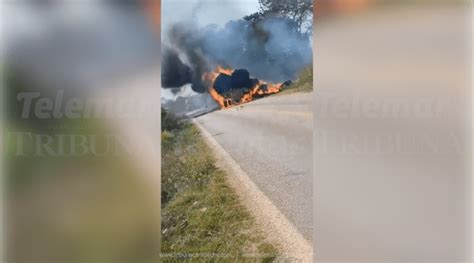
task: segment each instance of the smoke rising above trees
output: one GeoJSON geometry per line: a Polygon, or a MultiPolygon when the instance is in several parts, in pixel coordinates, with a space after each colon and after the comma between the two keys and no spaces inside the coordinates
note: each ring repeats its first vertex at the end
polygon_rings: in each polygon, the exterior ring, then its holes
{"type": "Polygon", "coordinates": [[[261,12],[263,12],[267,17],[267,14],[273,14],[282,16],[286,17],[296,22],[297,26],[301,29],[304,25],[304,24],[308,22],[312,25],[313,11],[313,0],[259,0],[261,12]]]}
{"type": "Polygon", "coordinates": [[[297,73],[306,66],[312,63],[312,53],[310,39],[310,31],[304,29],[302,25],[312,18],[312,1],[305,0],[289,1],[278,1],[260,0],[261,11],[241,19],[230,21],[222,28],[213,25],[198,29],[194,24],[186,23],[173,24],[165,33],[168,45],[163,45],[162,54],[162,88],[176,88],[190,83],[193,90],[200,93],[206,92],[208,84],[202,81],[202,74],[213,70],[217,65],[226,67],[247,69],[253,77],[267,81],[280,82],[295,78],[297,73]],[[298,7],[298,11],[289,11],[294,4],[298,7]]]}

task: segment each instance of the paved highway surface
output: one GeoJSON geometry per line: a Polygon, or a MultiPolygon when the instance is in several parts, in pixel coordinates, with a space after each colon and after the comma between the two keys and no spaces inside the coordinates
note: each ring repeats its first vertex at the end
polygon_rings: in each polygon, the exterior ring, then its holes
{"type": "Polygon", "coordinates": [[[305,238],[311,241],[312,229],[312,142],[313,135],[312,92],[286,95],[276,95],[254,101],[238,107],[213,112],[195,119],[200,123],[243,169],[260,189],[280,210],[305,238]]]}

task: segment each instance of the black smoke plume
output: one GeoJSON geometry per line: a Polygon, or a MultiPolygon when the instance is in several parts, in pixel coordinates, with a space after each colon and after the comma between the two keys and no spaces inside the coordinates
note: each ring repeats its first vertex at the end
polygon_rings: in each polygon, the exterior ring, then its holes
{"type": "Polygon", "coordinates": [[[170,88],[178,88],[184,86],[184,85],[192,82],[192,78],[193,72],[190,67],[185,64],[181,61],[177,52],[171,49],[167,48],[163,48],[162,51],[163,57],[163,61],[167,62],[162,64],[161,75],[162,86],[170,88]]]}
{"type": "MultiPolygon", "coordinates": [[[[183,83],[188,84],[192,84],[192,89],[197,92],[202,93],[206,91],[206,86],[202,79],[202,75],[209,70],[209,63],[202,51],[202,36],[199,35],[196,28],[183,24],[175,24],[169,29],[168,36],[170,42],[184,57],[187,63],[183,62],[175,51],[169,48],[164,50],[162,68],[165,69],[164,74],[173,76],[173,83],[169,84],[179,84],[183,83]],[[172,61],[178,59],[178,62],[172,61]]],[[[162,79],[170,79],[162,73],[162,79]]],[[[163,87],[168,87],[168,85],[162,81],[163,87]]]]}
{"type": "Polygon", "coordinates": [[[191,84],[194,91],[202,93],[206,92],[208,83],[202,82],[202,75],[212,70],[218,65],[234,68],[242,68],[248,70],[251,76],[262,80],[274,82],[282,82],[289,79],[294,79],[299,71],[312,62],[312,53],[309,35],[302,33],[295,22],[287,18],[275,17],[270,17],[257,22],[244,20],[229,21],[222,29],[212,25],[202,29],[189,24],[174,24],[167,33],[166,39],[171,47],[163,49],[162,72],[162,87],[167,88],[175,88],[187,84],[191,84]]]}

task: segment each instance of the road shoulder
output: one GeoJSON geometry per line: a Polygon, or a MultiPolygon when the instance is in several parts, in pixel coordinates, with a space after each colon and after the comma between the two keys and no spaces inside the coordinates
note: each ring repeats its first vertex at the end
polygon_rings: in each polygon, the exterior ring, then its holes
{"type": "Polygon", "coordinates": [[[242,201],[245,206],[255,218],[257,223],[271,243],[275,244],[285,258],[291,258],[299,260],[302,262],[312,262],[313,253],[311,243],[303,237],[296,228],[265,195],[224,149],[219,144],[212,136],[196,119],[192,121],[199,129],[204,140],[212,150],[216,160],[216,165],[227,173],[226,179],[242,201]]]}

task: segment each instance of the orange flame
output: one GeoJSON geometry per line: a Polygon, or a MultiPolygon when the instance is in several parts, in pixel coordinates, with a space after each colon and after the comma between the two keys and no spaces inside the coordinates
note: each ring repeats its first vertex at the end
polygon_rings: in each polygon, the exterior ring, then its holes
{"type": "Polygon", "coordinates": [[[226,97],[218,93],[214,88],[214,83],[216,79],[220,74],[231,75],[235,70],[218,66],[214,71],[205,73],[202,78],[210,83],[208,89],[209,93],[214,100],[218,103],[221,109],[223,109],[238,105],[252,101],[256,98],[280,92],[282,87],[282,83],[275,84],[269,83],[262,81],[258,81],[252,88],[242,95],[238,102],[230,98],[226,97]]]}

